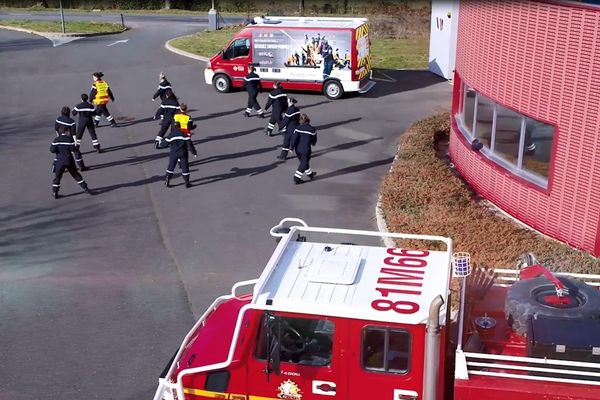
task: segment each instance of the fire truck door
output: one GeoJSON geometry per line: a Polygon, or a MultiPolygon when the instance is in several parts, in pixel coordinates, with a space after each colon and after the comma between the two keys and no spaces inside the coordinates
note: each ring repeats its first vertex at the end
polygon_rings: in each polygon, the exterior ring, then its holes
{"type": "Polygon", "coordinates": [[[347,379],[344,366],[344,350],[338,340],[341,331],[332,319],[307,315],[270,313],[266,312],[263,317],[253,352],[247,364],[248,372],[248,399],[329,400],[347,400],[347,379]]]}
{"type": "Polygon", "coordinates": [[[422,395],[423,368],[424,328],[419,325],[393,326],[356,320],[351,323],[349,335],[350,336],[351,360],[348,360],[349,382],[348,390],[351,395],[351,399],[368,399],[413,400],[421,399],[422,395]]]}
{"type": "Polygon", "coordinates": [[[222,67],[229,72],[233,80],[238,81],[243,81],[244,76],[248,73],[248,65],[251,61],[250,53],[251,55],[251,42],[249,38],[238,38],[233,40],[223,52],[222,59],[222,67]]]}

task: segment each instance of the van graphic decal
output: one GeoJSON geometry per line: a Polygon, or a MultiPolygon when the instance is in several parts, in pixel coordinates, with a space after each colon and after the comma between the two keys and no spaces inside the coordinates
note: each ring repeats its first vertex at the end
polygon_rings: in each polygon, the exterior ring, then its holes
{"type": "Polygon", "coordinates": [[[372,63],[370,51],[369,29],[367,24],[365,24],[360,27],[356,29],[355,34],[356,43],[358,55],[357,58],[357,68],[355,72],[359,80],[365,78],[369,73],[371,69],[371,63],[372,63]]]}
{"type": "Polygon", "coordinates": [[[291,380],[287,380],[282,382],[280,386],[278,387],[279,393],[277,397],[281,399],[294,400],[301,400],[302,396],[301,392],[297,384],[291,380]]]}

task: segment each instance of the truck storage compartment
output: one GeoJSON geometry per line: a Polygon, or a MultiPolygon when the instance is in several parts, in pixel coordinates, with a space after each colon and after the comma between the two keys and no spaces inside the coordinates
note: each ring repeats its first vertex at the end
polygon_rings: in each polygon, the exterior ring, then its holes
{"type": "MultiPolygon", "coordinates": [[[[527,345],[528,356],[532,357],[595,363],[600,363],[600,319],[574,319],[543,317],[532,317],[528,322],[527,345]]],[[[556,378],[577,379],[600,381],[600,376],[592,376],[576,374],[546,373],[532,372],[531,374],[556,378]]],[[[555,365],[531,364],[530,367],[555,368],[570,370],[600,373],[600,369],[571,366],[559,366],[555,365]]]]}

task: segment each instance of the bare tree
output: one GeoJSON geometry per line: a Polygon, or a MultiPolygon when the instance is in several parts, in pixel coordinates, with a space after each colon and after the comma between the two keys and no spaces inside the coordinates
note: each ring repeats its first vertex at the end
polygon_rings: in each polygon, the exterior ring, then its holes
{"type": "Polygon", "coordinates": [[[346,14],[347,14],[348,10],[348,0],[344,0],[343,3],[343,13],[346,14]]]}
{"type": "Polygon", "coordinates": [[[164,8],[168,10],[169,9],[171,8],[170,0],[165,0],[165,6],[164,8]]]}
{"type": "Polygon", "coordinates": [[[299,3],[299,10],[301,15],[305,14],[304,13],[304,6],[305,8],[304,0],[300,0],[299,3]]]}

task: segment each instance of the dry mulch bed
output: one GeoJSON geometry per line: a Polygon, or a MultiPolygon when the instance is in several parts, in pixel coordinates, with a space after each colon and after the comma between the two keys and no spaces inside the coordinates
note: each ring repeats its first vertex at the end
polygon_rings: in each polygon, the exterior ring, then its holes
{"type": "Polygon", "coordinates": [[[517,224],[512,220],[503,216],[473,192],[451,166],[443,148],[449,137],[450,117],[447,112],[420,121],[411,126],[400,138],[399,153],[389,173],[383,181],[381,191],[382,210],[390,231],[446,236],[453,239],[454,251],[470,252],[473,265],[497,268],[514,268],[518,256],[525,252],[533,252],[543,265],[554,271],[582,273],[600,273],[600,260],[517,224]]]}

